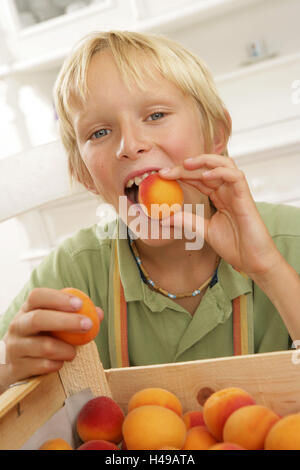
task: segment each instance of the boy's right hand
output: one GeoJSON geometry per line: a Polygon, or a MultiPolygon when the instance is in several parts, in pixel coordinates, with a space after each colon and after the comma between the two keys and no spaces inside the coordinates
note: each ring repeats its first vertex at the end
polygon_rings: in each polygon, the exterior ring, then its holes
{"type": "MultiPolygon", "coordinates": [[[[64,361],[72,361],[76,354],[76,347],[51,336],[51,331],[62,330],[73,332],[85,332],[91,328],[91,322],[88,317],[78,314],[71,315],[80,309],[82,303],[80,299],[58,290],[47,288],[36,288],[30,292],[26,301],[11,323],[7,332],[3,339],[6,344],[6,363],[5,368],[6,386],[28,377],[58,371],[63,365],[64,361]]],[[[103,311],[97,307],[100,322],[103,318],[103,311]]]]}

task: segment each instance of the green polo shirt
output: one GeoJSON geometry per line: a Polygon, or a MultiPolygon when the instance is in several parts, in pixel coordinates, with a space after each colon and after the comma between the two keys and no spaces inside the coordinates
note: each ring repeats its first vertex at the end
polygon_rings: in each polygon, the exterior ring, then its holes
{"type": "MultiPolygon", "coordinates": [[[[253,317],[254,341],[254,353],[261,353],[288,349],[291,344],[288,332],[279,314],[264,293],[250,279],[246,279],[222,259],[218,271],[218,281],[212,287],[208,288],[193,316],[186,310],[171,299],[151,290],[142,280],[135,260],[130,250],[127,239],[118,239],[120,273],[128,311],[128,341],[130,365],[135,366],[221,357],[233,355],[232,310],[232,299],[242,294],[251,293],[254,307],[253,317]]],[[[1,318],[0,325],[0,339],[4,335],[11,320],[18,311],[32,289],[36,287],[47,287],[57,289],[70,286],[80,289],[88,294],[97,306],[103,309],[105,314],[96,343],[105,369],[110,368],[108,337],[108,300],[111,239],[99,239],[96,225],[79,232],[65,241],[48,256],[41,263],[32,273],[28,282],[14,300],[1,318]]],[[[263,203],[257,203],[258,209],[271,235],[279,250],[288,262],[300,273],[300,209],[296,207],[263,203]]]]}

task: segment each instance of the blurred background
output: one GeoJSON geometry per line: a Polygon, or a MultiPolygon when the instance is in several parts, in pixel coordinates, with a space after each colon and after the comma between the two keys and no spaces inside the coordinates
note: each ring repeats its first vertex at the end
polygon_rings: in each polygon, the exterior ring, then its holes
{"type": "Polygon", "coordinates": [[[229,145],[230,153],[240,168],[245,172],[255,200],[296,205],[300,207],[300,39],[299,29],[300,0],[0,0],[0,254],[0,316],[25,283],[32,269],[61,241],[81,228],[99,222],[99,201],[80,186],[70,186],[67,171],[66,157],[58,138],[56,118],[52,98],[52,87],[63,60],[76,42],[87,33],[96,30],[122,29],[163,34],[178,41],[199,55],[212,70],[220,94],[233,119],[233,134],[229,145]]]}

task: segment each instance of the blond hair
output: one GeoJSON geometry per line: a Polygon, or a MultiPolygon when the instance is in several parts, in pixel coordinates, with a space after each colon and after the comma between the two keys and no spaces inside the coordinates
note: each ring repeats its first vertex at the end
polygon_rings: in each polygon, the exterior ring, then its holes
{"type": "MultiPolygon", "coordinates": [[[[80,155],[72,120],[72,103],[74,106],[74,97],[84,103],[88,96],[87,75],[92,56],[105,48],[110,50],[122,77],[129,86],[133,81],[143,88],[143,79],[146,75],[151,76],[151,71],[157,72],[181,89],[183,93],[191,95],[195,100],[200,110],[204,124],[204,136],[207,147],[205,151],[210,151],[218,124],[222,123],[227,141],[231,133],[231,120],[218,94],[211,74],[207,67],[197,56],[174,41],[162,36],[158,35],[124,31],[111,31],[107,32],[95,32],[88,35],[79,42],[65,61],[57,78],[54,89],[54,98],[56,110],[59,120],[59,128],[62,142],[67,152],[70,178],[78,181],[88,188],[93,186],[91,176],[80,155]],[[149,67],[149,61],[153,68],[149,67]]],[[[229,155],[226,148],[223,155],[229,155]]]]}

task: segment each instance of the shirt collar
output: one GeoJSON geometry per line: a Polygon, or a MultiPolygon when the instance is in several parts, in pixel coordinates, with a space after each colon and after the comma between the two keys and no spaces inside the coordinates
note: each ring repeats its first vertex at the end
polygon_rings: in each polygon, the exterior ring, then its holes
{"type": "MultiPolygon", "coordinates": [[[[118,218],[116,226],[117,230],[117,234],[122,232],[123,238],[117,237],[118,249],[119,257],[120,275],[124,291],[125,298],[127,302],[134,301],[144,301],[153,312],[158,312],[162,310],[168,306],[174,310],[182,311],[182,307],[175,302],[159,293],[151,290],[141,279],[140,272],[129,246],[128,239],[123,237],[127,234],[127,229],[122,219],[118,218]]],[[[221,259],[218,271],[218,282],[219,286],[223,291],[225,296],[230,301],[242,294],[246,294],[252,291],[252,281],[236,270],[229,264],[225,260],[221,259]]],[[[210,292],[209,288],[206,293],[210,292]]]]}

